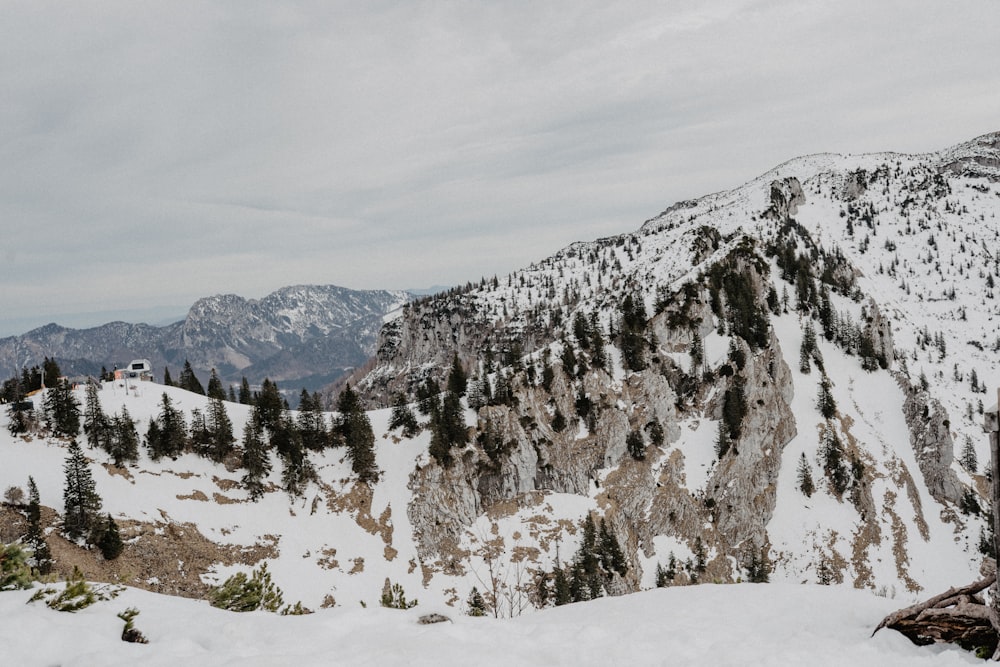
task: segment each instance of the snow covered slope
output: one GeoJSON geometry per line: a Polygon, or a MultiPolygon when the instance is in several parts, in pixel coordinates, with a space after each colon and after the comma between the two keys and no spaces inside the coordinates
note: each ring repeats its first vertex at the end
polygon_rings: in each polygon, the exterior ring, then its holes
{"type": "MultiPolygon", "coordinates": [[[[811,156],[790,161],[737,189],[674,205],[631,234],[575,245],[522,271],[411,305],[383,327],[374,368],[357,381],[371,403],[378,481],[358,483],[342,448],[309,453],[319,477],[300,498],[281,492],[281,466],[275,457],[267,494],[251,503],[240,481],[243,473],[189,454],[153,463],[144,451],[137,466],[115,469],[101,452],[89,450],[98,491],[130,542],[120,561],[106,563],[50,534],[58,560],[80,564],[90,577],[197,597],[229,574],[265,560],[287,599],[311,608],[376,606],[387,578],[424,604],[462,610],[473,586],[482,591],[498,616],[517,616],[541,604],[537,583],[559,565],[568,566],[584,540],[583,519],[590,516],[620,543],[627,569],[606,574],[599,591],[614,594],[653,588],[657,583],[734,582],[768,573],[772,582],[844,584],[906,599],[973,579],[980,557],[978,542],[986,523],[973,507],[987,487],[972,459],[986,460],[980,401],[988,406],[997,383],[998,315],[992,284],[1000,275],[995,245],[1000,191],[995,172],[996,134],[934,155],[811,156]],[[470,441],[449,451],[450,466],[430,455],[432,427],[409,439],[388,429],[394,392],[414,397],[429,378],[442,384],[455,356],[471,377],[464,405],[470,441]],[[802,467],[815,482],[812,494],[803,492],[802,467]]],[[[63,441],[14,438],[0,432],[0,486],[23,485],[34,475],[44,504],[61,511],[63,441]]],[[[164,390],[183,411],[206,410],[205,399],[170,386],[105,384],[100,400],[109,415],[126,406],[143,434],[164,390]]],[[[248,418],[248,407],[226,404],[238,437],[248,418]]]]}
{"type": "MultiPolygon", "coordinates": [[[[672,553],[681,560],[691,557],[696,540],[714,545],[708,572],[721,580],[737,578],[759,551],[773,563],[775,577],[796,581],[831,579],[880,590],[916,591],[966,580],[976,568],[983,520],[974,512],[987,487],[973,459],[986,460],[981,414],[999,383],[995,354],[1000,345],[993,281],[1000,279],[995,215],[1000,206],[997,166],[999,137],[994,133],[934,155],[816,155],[791,160],[739,188],[672,206],[633,233],[572,246],[525,269],[413,307],[383,330],[375,368],[357,380],[374,405],[386,405],[395,391],[412,395],[427,378],[442,379],[454,354],[493,391],[500,371],[518,399],[497,409],[510,415],[504,437],[514,443],[498,474],[505,498],[482,492],[492,486],[476,461],[446,479],[464,490],[427,504],[418,532],[436,534],[421,553],[440,556],[442,540],[456,537],[477,513],[511,500],[532,504],[535,492],[563,492],[588,497],[636,552],[629,589],[652,585],[652,570],[672,553]],[[649,322],[642,332],[645,370],[627,369],[620,353],[625,301],[641,302],[649,322]],[[739,455],[718,457],[712,447],[734,391],[745,397],[739,455]],[[627,434],[641,430],[647,447],[651,420],[660,422],[668,438],[640,463],[625,456],[627,434]],[[552,428],[554,414],[572,417],[578,395],[601,407],[599,418],[564,431],[552,428]],[[607,338],[608,364],[599,369],[577,325],[580,317],[607,338]],[[798,465],[803,455],[819,490],[809,498],[798,489],[798,465]],[[801,347],[809,327],[818,333],[813,358],[802,371],[801,347]],[[837,412],[824,417],[816,397],[826,381],[837,412]],[[540,390],[538,379],[546,366],[556,368],[557,388],[540,390]],[[848,470],[836,481],[828,450],[834,445],[848,470]],[[726,351],[735,337],[737,356],[751,359],[733,375],[733,355],[726,351]]],[[[480,410],[479,433],[497,420],[480,410]]],[[[485,460],[474,445],[469,456],[485,460]]]]}
{"type": "Polygon", "coordinates": [[[451,615],[451,622],[421,626],[416,619],[436,607],[421,605],[409,611],[352,607],[319,611],[314,615],[283,617],[263,612],[236,614],[212,608],[206,603],[161,596],[134,589],[75,614],[58,613],[39,603],[25,604],[30,592],[0,592],[0,640],[7,665],[175,665],[183,662],[201,665],[407,665],[443,667],[453,665],[657,665],[672,664],[726,666],[759,665],[878,665],[883,666],[964,665],[982,662],[955,648],[915,647],[897,633],[884,631],[870,638],[871,629],[896,603],[864,592],[812,586],[755,586],[747,584],[657,590],[623,598],[597,600],[507,621],[451,615]],[[141,611],[134,624],[151,640],[148,646],[121,642],[122,622],[115,615],[130,606],[141,611]]]}

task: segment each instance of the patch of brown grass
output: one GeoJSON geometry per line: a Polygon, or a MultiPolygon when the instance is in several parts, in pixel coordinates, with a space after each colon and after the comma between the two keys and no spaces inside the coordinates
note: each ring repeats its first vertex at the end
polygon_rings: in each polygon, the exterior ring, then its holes
{"type": "MultiPolygon", "coordinates": [[[[212,587],[200,579],[217,564],[229,565],[240,564],[251,566],[263,559],[278,557],[277,538],[271,535],[265,536],[262,542],[248,547],[216,544],[204,536],[194,524],[179,524],[168,521],[142,522],[119,518],[118,524],[125,547],[121,555],[113,561],[103,560],[98,549],[80,547],[53,530],[46,535],[54,563],[53,576],[66,578],[77,566],[88,580],[97,582],[120,583],[156,592],[190,598],[202,598],[212,587]]],[[[5,507],[0,509],[0,535],[27,529],[27,521],[17,512],[5,507]]],[[[59,518],[54,509],[42,505],[41,520],[43,528],[57,527],[59,518]]]]}
{"type": "Polygon", "coordinates": [[[322,550],[322,557],[318,558],[316,563],[325,569],[330,570],[339,568],[339,563],[335,558],[337,551],[335,548],[327,548],[322,550]]]}
{"type": "Polygon", "coordinates": [[[213,499],[216,503],[221,505],[232,504],[238,504],[247,502],[246,500],[242,500],[230,498],[221,494],[217,492],[213,492],[213,499]]]}
{"type": "Polygon", "coordinates": [[[218,477],[213,475],[212,480],[220,490],[227,491],[240,488],[240,482],[236,480],[218,477]]]}
{"type": "Polygon", "coordinates": [[[386,546],[392,547],[393,527],[391,519],[392,511],[391,505],[387,505],[379,517],[375,519],[371,513],[371,507],[373,492],[370,486],[364,483],[355,482],[346,493],[337,494],[327,485],[322,485],[327,494],[327,506],[330,511],[336,513],[347,513],[353,518],[357,525],[370,534],[380,536],[386,546]]]}

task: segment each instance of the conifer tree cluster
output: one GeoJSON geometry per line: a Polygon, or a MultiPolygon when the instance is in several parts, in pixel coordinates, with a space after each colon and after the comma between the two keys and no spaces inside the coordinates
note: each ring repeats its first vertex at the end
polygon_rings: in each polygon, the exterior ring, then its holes
{"type": "Polygon", "coordinates": [[[177,386],[187,391],[201,395],[205,395],[205,389],[195,374],[189,361],[185,360],[182,371],[177,382],[177,386]]]}
{"type": "Polygon", "coordinates": [[[115,466],[121,467],[126,463],[138,461],[139,438],[135,423],[131,418],[126,407],[123,406],[121,412],[109,418],[102,409],[97,385],[92,383],[87,385],[86,392],[83,429],[87,437],[88,445],[92,448],[97,447],[110,455],[115,466]]]}
{"type": "Polygon", "coordinates": [[[352,465],[352,470],[362,482],[371,482],[376,480],[378,471],[376,464],[374,448],[374,436],[370,422],[357,394],[347,384],[338,398],[337,409],[339,414],[334,421],[333,430],[347,450],[348,457],[352,465]]]}
{"type": "Polygon", "coordinates": [[[54,437],[74,438],[80,431],[80,407],[67,380],[61,379],[50,389],[46,391],[44,402],[44,412],[46,425],[54,437]]]}
{"type": "Polygon", "coordinates": [[[667,566],[665,567],[658,562],[655,574],[655,583],[656,587],[666,587],[672,585],[675,581],[678,571],[678,565],[677,560],[673,551],[671,551],[668,557],[667,566]]]}
{"type": "Polygon", "coordinates": [[[241,481],[243,485],[248,491],[251,500],[255,501],[260,499],[264,492],[264,480],[271,471],[271,463],[268,454],[268,446],[264,436],[264,429],[260,418],[259,409],[255,405],[251,412],[250,418],[244,430],[242,442],[242,456],[241,463],[245,471],[241,481]]]}
{"type": "Polygon", "coordinates": [[[404,394],[396,394],[394,400],[393,407],[388,426],[390,430],[401,429],[402,436],[406,438],[411,438],[419,433],[420,427],[418,420],[406,401],[404,394]]]}
{"type": "Polygon", "coordinates": [[[223,462],[234,450],[235,439],[232,424],[222,399],[212,395],[208,400],[204,415],[197,409],[193,409],[191,413],[190,438],[190,445],[194,452],[199,454],[216,462],[223,462]]]}
{"type": "Polygon", "coordinates": [[[168,394],[164,392],[161,398],[161,408],[156,418],[150,420],[144,443],[149,450],[151,458],[156,461],[163,457],[175,458],[183,452],[187,444],[187,426],[183,413],[175,407],[168,394]]]}
{"type": "MultiPolygon", "coordinates": [[[[234,612],[265,611],[287,615],[295,608],[287,606],[282,610],[283,592],[272,580],[266,561],[249,576],[242,572],[234,574],[209,594],[209,600],[212,606],[234,612]]],[[[295,605],[301,612],[301,605],[295,605]]]]}
{"type": "Polygon", "coordinates": [[[552,573],[540,577],[536,587],[537,596],[542,607],[550,603],[558,605],[593,599],[604,595],[615,576],[625,576],[628,566],[616,537],[608,528],[603,517],[598,530],[592,516],[588,515],[583,521],[581,543],[572,560],[565,568],[557,564],[552,573]]]}
{"type": "Polygon", "coordinates": [[[832,488],[838,496],[842,495],[847,489],[850,482],[850,474],[846,463],[843,446],[833,426],[829,423],[822,426],[820,440],[820,459],[823,465],[824,472],[829,481],[832,488]]]}
{"type": "Polygon", "coordinates": [[[7,402],[8,432],[13,436],[25,434],[35,431],[38,426],[38,420],[34,409],[29,407],[29,402],[26,401],[26,386],[21,378],[16,375],[5,382],[0,393],[0,399],[7,402]]]}
{"type": "Polygon", "coordinates": [[[0,388],[0,401],[9,403],[22,399],[28,394],[43,388],[43,386],[54,387],[62,375],[60,368],[55,359],[45,356],[42,366],[36,365],[29,368],[25,366],[21,372],[4,381],[0,388]]]}
{"type": "Polygon", "coordinates": [[[619,343],[622,353],[622,358],[626,368],[632,371],[641,371],[647,367],[645,352],[647,345],[645,334],[648,321],[646,310],[642,297],[629,294],[622,300],[619,336],[619,343]]]}

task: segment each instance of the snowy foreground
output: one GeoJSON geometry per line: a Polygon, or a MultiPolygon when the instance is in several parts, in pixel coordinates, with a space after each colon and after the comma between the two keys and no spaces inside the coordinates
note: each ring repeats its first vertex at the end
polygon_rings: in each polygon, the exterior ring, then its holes
{"type": "Polygon", "coordinates": [[[449,609],[327,609],[308,616],[284,617],[263,612],[238,614],[212,608],[208,603],[128,589],[117,598],[73,614],[53,611],[40,602],[26,605],[31,591],[0,592],[0,644],[4,665],[297,665],[808,665],[815,667],[826,665],[958,665],[982,663],[972,655],[955,648],[917,647],[895,631],[883,630],[872,639],[869,634],[885,614],[903,605],[898,601],[847,588],[781,584],[758,585],[742,584],[659,589],[617,598],[604,598],[506,620],[460,616],[449,609]],[[131,605],[141,610],[135,625],[151,640],[147,646],[119,641],[123,623],[115,615],[131,605]],[[434,610],[450,616],[452,623],[418,625],[417,618],[434,610]]]}

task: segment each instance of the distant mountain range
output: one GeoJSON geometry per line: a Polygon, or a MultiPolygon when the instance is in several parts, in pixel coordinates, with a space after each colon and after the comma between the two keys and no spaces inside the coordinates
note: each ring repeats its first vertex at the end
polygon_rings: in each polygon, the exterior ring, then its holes
{"type": "Polygon", "coordinates": [[[122,367],[134,358],[150,359],[159,381],[166,366],[176,379],[186,359],[204,381],[214,367],[225,383],[239,383],[244,375],[252,385],[269,377],[285,390],[316,389],[335,381],[370,357],[385,316],[412,299],[407,291],[369,290],[361,291],[330,285],[303,285],[282,288],[258,300],[232,294],[207,297],[197,301],[182,320],[163,326],[114,322],[91,328],[76,329],[50,324],[20,335],[0,339],[0,375],[8,377],[26,366],[39,365],[45,356],[54,357],[67,375],[98,374],[102,368],[122,367]]]}

